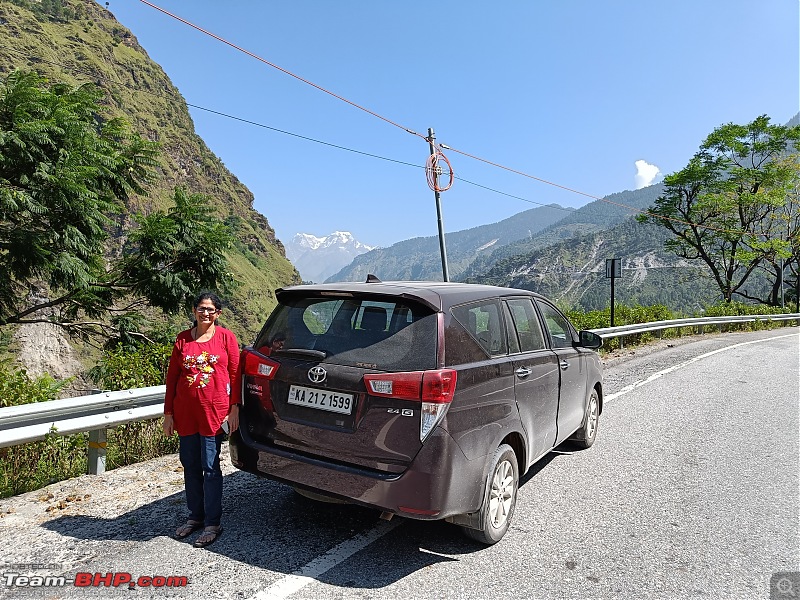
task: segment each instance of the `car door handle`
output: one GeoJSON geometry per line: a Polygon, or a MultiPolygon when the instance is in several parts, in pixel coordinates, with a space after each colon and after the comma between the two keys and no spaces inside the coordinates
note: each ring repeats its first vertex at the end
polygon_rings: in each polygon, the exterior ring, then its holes
{"type": "Polygon", "coordinates": [[[520,367],[515,370],[515,374],[520,378],[524,378],[528,376],[532,373],[532,370],[526,367],[520,367]]]}
{"type": "Polygon", "coordinates": [[[560,362],[560,366],[562,370],[564,370],[568,369],[570,365],[569,365],[568,361],[564,360],[561,360],[560,362]]]}

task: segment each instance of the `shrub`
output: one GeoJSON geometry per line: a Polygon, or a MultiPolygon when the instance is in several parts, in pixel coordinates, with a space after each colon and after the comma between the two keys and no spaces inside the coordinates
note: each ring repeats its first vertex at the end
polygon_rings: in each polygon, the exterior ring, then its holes
{"type": "MultiPolygon", "coordinates": [[[[615,304],[615,326],[627,325],[666,320],[677,318],[666,306],[660,305],[648,306],[615,304]]],[[[610,306],[602,310],[595,310],[587,312],[576,310],[570,310],[565,313],[577,330],[586,329],[594,329],[610,327],[610,306]]],[[[653,338],[651,333],[626,336],[624,343],[628,345],[643,343],[653,338]]],[[[603,349],[612,350],[621,346],[618,337],[604,341],[603,349]]]]}
{"type": "MultiPolygon", "coordinates": [[[[76,476],[86,472],[86,459],[87,437],[83,434],[61,436],[52,432],[45,440],[0,449],[0,497],[6,497],[33,490],[53,482],[76,476]]],[[[24,369],[15,369],[3,363],[0,367],[0,406],[6,407],[57,399],[61,390],[70,380],[58,382],[48,375],[31,378],[24,369]]]]}
{"type": "Polygon", "coordinates": [[[0,364],[0,407],[12,406],[57,399],[62,388],[69,383],[69,380],[58,382],[47,374],[31,379],[25,369],[15,369],[6,364],[0,364]]]}
{"type": "MultiPolygon", "coordinates": [[[[6,497],[37,489],[54,482],[74,477],[87,472],[88,433],[63,436],[54,431],[44,440],[0,449],[0,497],[6,497]]],[[[94,381],[105,389],[115,390],[150,386],[163,384],[172,345],[152,344],[134,349],[118,347],[106,352],[100,362],[91,372],[94,381]]],[[[108,432],[106,465],[109,469],[146,460],[166,454],[177,452],[178,442],[177,437],[167,438],[162,434],[161,419],[122,424],[108,432]]],[[[48,375],[32,378],[23,370],[0,364],[0,407],[58,399],[62,389],[69,381],[58,382],[48,375]]]]}
{"type": "MultiPolygon", "coordinates": [[[[172,344],[148,344],[135,348],[126,348],[121,345],[105,352],[99,364],[89,372],[93,380],[104,389],[117,390],[160,385],[164,384],[170,356],[172,348],[172,344]]],[[[161,418],[151,420],[127,423],[118,426],[108,432],[107,468],[113,468],[147,460],[178,451],[178,441],[176,437],[166,438],[163,434],[161,418]]]]}
{"type": "MultiPolygon", "coordinates": [[[[615,308],[615,326],[619,326],[670,320],[684,317],[673,313],[664,305],[645,306],[629,306],[619,303],[615,308]]],[[[796,305],[790,303],[785,308],[738,302],[723,303],[706,307],[702,314],[695,316],[723,316],[784,314],[797,311],[796,305]]],[[[602,310],[584,311],[573,309],[566,310],[565,313],[576,329],[597,329],[610,327],[610,306],[602,310]]],[[[679,336],[687,330],[702,333],[705,328],[694,326],[662,330],[657,332],[625,336],[623,342],[626,347],[649,342],[655,335],[660,338],[667,338],[679,336]]],[[[793,322],[767,321],[756,321],[728,324],[721,326],[708,326],[727,331],[750,330],[779,327],[793,322]]],[[[620,347],[620,338],[606,339],[603,345],[603,350],[612,350],[620,347]]]]}
{"type": "Polygon", "coordinates": [[[89,375],[103,390],[118,390],[159,385],[164,384],[172,346],[167,344],[148,344],[134,349],[126,348],[121,345],[106,351],[97,366],[90,370],[89,375]]]}

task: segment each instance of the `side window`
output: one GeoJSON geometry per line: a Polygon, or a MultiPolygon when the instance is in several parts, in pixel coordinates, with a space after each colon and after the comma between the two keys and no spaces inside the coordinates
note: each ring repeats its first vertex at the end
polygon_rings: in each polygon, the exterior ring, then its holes
{"type": "Polygon", "coordinates": [[[551,342],[553,348],[569,348],[573,347],[573,341],[572,332],[569,324],[565,317],[552,306],[537,300],[537,304],[544,318],[546,326],[550,336],[551,342]]]}
{"type": "Polygon", "coordinates": [[[452,314],[467,331],[481,346],[490,356],[506,354],[507,347],[501,314],[500,302],[496,300],[489,300],[451,308],[452,314]]]}
{"type": "Polygon", "coordinates": [[[508,305],[512,315],[514,324],[516,328],[519,340],[520,351],[524,352],[544,349],[546,347],[536,311],[531,300],[522,298],[508,300],[508,305]]]}
{"type": "Polygon", "coordinates": [[[302,317],[303,321],[310,332],[316,335],[323,334],[329,329],[334,317],[344,301],[339,300],[329,300],[327,301],[319,301],[309,305],[303,313],[302,317]]]}
{"type": "Polygon", "coordinates": [[[393,312],[395,308],[395,303],[390,303],[367,301],[363,301],[359,310],[355,315],[355,321],[353,329],[373,331],[386,331],[391,320],[393,312]]]}

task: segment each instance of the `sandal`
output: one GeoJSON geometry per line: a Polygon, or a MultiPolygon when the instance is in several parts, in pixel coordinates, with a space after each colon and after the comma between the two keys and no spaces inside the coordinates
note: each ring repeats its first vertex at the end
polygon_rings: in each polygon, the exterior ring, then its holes
{"type": "Polygon", "coordinates": [[[184,539],[196,531],[203,528],[203,522],[189,520],[182,525],[176,530],[175,535],[175,539],[184,539]]]}
{"type": "Polygon", "coordinates": [[[220,526],[215,527],[211,526],[212,527],[206,527],[200,535],[195,541],[193,545],[197,548],[203,548],[213,543],[220,536],[224,529],[220,526]]]}

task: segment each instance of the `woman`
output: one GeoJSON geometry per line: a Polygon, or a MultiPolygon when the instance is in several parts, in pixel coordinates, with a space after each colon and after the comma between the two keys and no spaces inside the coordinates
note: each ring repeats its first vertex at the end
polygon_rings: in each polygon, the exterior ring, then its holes
{"type": "Polygon", "coordinates": [[[173,347],[167,375],[163,429],[166,436],[170,436],[177,430],[180,440],[180,459],[184,469],[185,492],[189,513],[188,519],[174,534],[180,540],[200,529],[204,529],[194,543],[194,547],[204,547],[214,542],[222,532],[222,474],[220,466],[220,450],[224,435],[220,426],[227,417],[230,433],[239,428],[238,399],[230,397],[239,361],[239,346],[234,333],[216,324],[222,309],[221,300],[214,293],[204,292],[195,299],[193,311],[196,326],[179,334],[173,347]]]}

